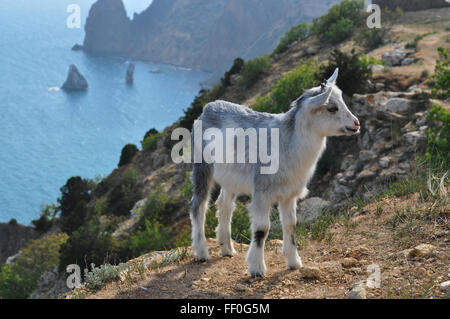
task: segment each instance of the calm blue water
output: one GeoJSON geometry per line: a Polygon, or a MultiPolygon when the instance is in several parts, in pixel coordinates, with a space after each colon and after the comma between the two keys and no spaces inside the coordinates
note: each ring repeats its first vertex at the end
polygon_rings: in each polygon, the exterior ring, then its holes
{"type": "MultiPolygon", "coordinates": [[[[127,62],[122,59],[89,57],[82,52],[70,51],[73,43],[82,43],[84,35],[84,21],[94,0],[0,0],[0,221],[7,221],[14,218],[25,225],[39,216],[41,204],[56,202],[60,188],[70,176],[79,175],[86,178],[93,178],[98,175],[105,176],[117,166],[122,147],[130,142],[138,145],[146,131],[152,127],[162,129],[180,117],[200,88],[200,84],[208,75],[199,71],[192,71],[148,63],[136,63],[135,84],[130,88],[124,81],[127,62]],[[68,94],[63,91],[54,91],[48,88],[60,86],[64,82],[69,66],[73,62],[89,82],[90,89],[85,93],[68,94]],[[81,29],[70,29],[66,27],[67,6],[72,3],[80,4],[83,24],[81,29]],[[147,71],[158,67],[164,73],[152,74],[147,71]]],[[[129,15],[147,7],[150,1],[132,0],[125,1],[129,15]]]]}

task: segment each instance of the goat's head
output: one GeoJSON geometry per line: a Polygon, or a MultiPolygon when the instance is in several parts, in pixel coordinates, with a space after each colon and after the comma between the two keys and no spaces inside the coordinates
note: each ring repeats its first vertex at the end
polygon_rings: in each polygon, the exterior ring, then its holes
{"type": "Polygon", "coordinates": [[[352,135],[359,133],[360,129],[360,121],[351,113],[343,99],[341,90],[337,87],[336,82],[338,75],[338,69],[336,69],[333,75],[327,80],[319,86],[306,91],[296,102],[301,103],[300,107],[308,113],[309,123],[312,129],[324,136],[329,136],[352,135]]]}

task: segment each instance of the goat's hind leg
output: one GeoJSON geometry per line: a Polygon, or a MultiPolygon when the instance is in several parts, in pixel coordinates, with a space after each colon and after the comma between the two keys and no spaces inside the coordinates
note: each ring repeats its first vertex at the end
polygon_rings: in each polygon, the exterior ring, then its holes
{"type": "Polygon", "coordinates": [[[217,238],[217,242],[220,247],[222,256],[233,256],[237,252],[235,252],[231,238],[231,221],[233,212],[235,207],[233,200],[235,195],[229,192],[222,188],[219,196],[216,202],[218,209],[217,216],[219,221],[218,226],[216,230],[217,238]]]}
{"type": "Polygon", "coordinates": [[[263,196],[254,196],[249,207],[249,212],[251,219],[252,240],[250,246],[247,256],[248,270],[252,277],[263,277],[266,271],[266,267],[264,259],[264,250],[265,242],[268,236],[270,228],[270,205],[263,196]]]}
{"type": "Polygon", "coordinates": [[[210,258],[206,243],[206,239],[204,231],[205,221],[205,216],[207,208],[210,188],[212,183],[213,169],[211,165],[203,163],[199,164],[194,164],[192,173],[193,191],[193,197],[191,202],[190,215],[192,227],[192,245],[196,258],[200,261],[204,261],[210,258]]]}
{"type": "Polygon", "coordinates": [[[279,207],[280,209],[280,218],[282,223],[283,231],[283,253],[286,258],[287,267],[290,269],[297,269],[302,267],[302,262],[299,256],[297,251],[295,239],[296,217],[296,198],[290,199],[280,203],[279,207]]]}

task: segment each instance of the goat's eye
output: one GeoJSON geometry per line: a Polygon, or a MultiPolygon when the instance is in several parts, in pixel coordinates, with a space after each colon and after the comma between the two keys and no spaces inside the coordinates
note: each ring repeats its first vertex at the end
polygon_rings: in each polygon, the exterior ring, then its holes
{"type": "Polygon", "coordinates": [[[336,113],[338,110],[339,109],[335,106],[332,107],[327,109],[330,113],[336,113]]]}

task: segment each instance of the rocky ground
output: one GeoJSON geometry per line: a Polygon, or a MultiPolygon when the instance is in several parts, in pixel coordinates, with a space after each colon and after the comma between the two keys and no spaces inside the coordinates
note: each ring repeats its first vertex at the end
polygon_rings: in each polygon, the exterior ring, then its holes
{"type": "Polygon", "coordinates": [[[298,235],[299,252],[304,264],[303,269],[293,271],[285,269],[285,262],[281,250],[281,241],[273,240],[266,244],[265,256],[268,272],[264,278],[252,279],[246,272],[245,256],[248,245],[234,244],[238,254],[232,258],[219,256],[219,248],[212,239],[208,240],[212,259],[204,263],[197,262],[190,256],[190,248],[179,248],[179,259],[167,266],[165,257],[174,252],[157,252],[145,255],[129,262],[131,271],[116,282],[110,283],[97,292],[78,289],[64,297],[69,298],[438,298],[449,297],[445,282],[450,280],[449,260],[450,256],[448,217],[450,213],[450,206],[438,207],[435,202],[422,201],[417,193],[406,197],[398,198],[387,197],[361,208],[352,207],[353,217],[340,217],[327,228],[325,238],[320,241],[311,239],[308,235],[304,236],[298,235]],[[405,214],[402,221],[392,227],[399,214],[405,214]],[[416,216],[412,225],[409,219],[416,216]],[[415,213],[427,218],[418,218],[415,213]]]}

